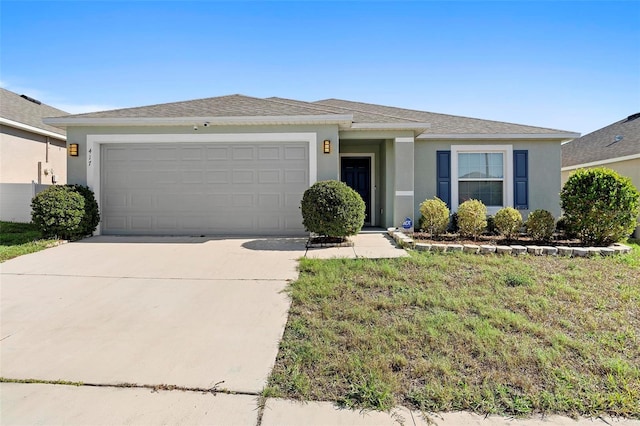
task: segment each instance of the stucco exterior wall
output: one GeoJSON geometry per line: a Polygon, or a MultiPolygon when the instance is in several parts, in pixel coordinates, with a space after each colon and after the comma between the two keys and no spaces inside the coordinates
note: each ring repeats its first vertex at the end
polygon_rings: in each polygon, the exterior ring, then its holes
{"type": "Polygon", "coordinates": [[[29,183],[33,181],[48,184],[52,184],[52,169],[56,177],[58,184],[65,184],[67,179],[66,143],[64,141],[14,128],[3,124],[0,128],[0,183],[29,183]],[[38,165],[39,161],[41,164],[40,175],[38,165]]]}
{"type": "Polygon", "coordinates": [[[79,143],[79,157],[69,157],[67,165],[68,183],[87,185],[87,153],[86,147],[87,135],[148,134],[171,134],[178,135],[183,134],[187,135],[195,134],[252,133],[283,133],[312,132],[317,134],[317,180],[339,179],[338,142],[338,125],[306,126],[216,126],[204,127],[200,125],[197,131],[193,130],[193,126],[166,126],[144,127],[140,126],[118,127],[103,126],[99,127],[68,127],[67,132],[67,143],[79,143]],[[331,140],[332,150],[330,154],[323,154],[322,149],[322,142],[326,139],[331,140]]]}
{"type": "Polygon", "coordinates": [[[555,141],[537,140],[526,141],[508,140],[424,140],[417,139],[415,145],[415,200],[416,208],[415,217],[420,218],[419,204],[426,199],[435,197],[437,193],[436,168],[436,152],[440,150],[450,150],[452,145],[472,145],[480,147],[484,145],[511,145],[513,150],[528,150],[529,178],[529,210],[520,210],[525,221],[528,213],[536,209],[545,209],[552,213],[556,218],[560,216],[559,194],[561,187],[560,169],[561,159],[560,140],[555,141]]]}
{"type": "MultiPolygon", "coordinates": [[[[610,163],[599,166],[594,166],[590,168],[601,167],[605,167],[613,170],[622,175],[630,178],[634,186],[640,191],[640,158],[610,163]]],[[[562,185],[564,185],[570,176],[577,169],[562,171],[561,176],[562,185]]],[[[638,226],[635,231],[634,236],[636,238],[640,238],[640,216],[638,219],[638,226]]]]}

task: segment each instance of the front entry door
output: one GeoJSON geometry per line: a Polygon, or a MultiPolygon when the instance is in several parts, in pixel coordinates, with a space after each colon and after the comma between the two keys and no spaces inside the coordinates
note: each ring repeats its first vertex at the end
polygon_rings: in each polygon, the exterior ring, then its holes
{"type": "Polygon", "coordinates": [[[341,180],[354,190],[361,196],[365,203],[365,224],[371,225],[371,159],[367,157],[343,157],[341,160],[341,180]]]}

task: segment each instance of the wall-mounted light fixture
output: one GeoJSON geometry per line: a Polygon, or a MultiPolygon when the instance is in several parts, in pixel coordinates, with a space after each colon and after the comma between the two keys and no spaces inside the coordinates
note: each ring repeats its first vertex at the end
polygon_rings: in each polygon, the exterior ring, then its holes
{"type": "Polygon", "coordinates": [[[331,141],[327,139],[323,141],[323,153],[326,154],[330,154],[331,152],[331,141]]]}
{"type": "Polygon", "coordinates": [[[73,144],[69,144],[69,150],[68,148],[69,154],[69,155],[73,157],[77,157],[79,154],[78,148],[78,144],[72,143],[73,144]]]}

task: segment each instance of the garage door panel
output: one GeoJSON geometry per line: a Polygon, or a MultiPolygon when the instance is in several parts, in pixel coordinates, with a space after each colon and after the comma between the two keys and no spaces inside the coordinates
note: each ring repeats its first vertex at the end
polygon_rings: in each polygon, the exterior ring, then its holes
{"type": "Polygon", "coordinates": [[[266,146],[262,147],[259,147],[258,152],[258,160],[263,161],[278,161],[281,157],[281,151],[280,147],[276,146],[266,146]]]}
{"type": "Polygon", "coordinates": [[[225,170],[216,170],[214,171],[209,171],[205,172],[206,182],[212,184],[225,184],[229,183],[229,171],[225,170]]]}
{"type": "Polygon", "coordinates": [[[131,229],[137,231],[148,231],[152,230],[152,226],[153,218],[150,216],[131,216],[131,229]]]}
{"type": "Polygon", "coordinates": [[[242,146],[240,147],[232,147],[232,158],[234,161],[239,160],[254,160],[255,156],[255,148],[247,146],[242,146]]]}
{"type": "Polygon", "coordinates": [[[255,171],[246,169],[244,170],[233,170],[232,175],[232,184],[255,184],[255,171]]]}
{"type": "Polygon", "coordinates": [[[299,207],[303,192],[308,186],[308,143],[266,143],[244,144],[224,143],[196,144],[107,144],[102,146],[102,232],[106,234],[170,235],[255,234],[299,234],[303,232],[299,207]]]}
{"type": "Polygon", "coordinates": [[[306,176],[307,174],[305,170],[285,170],[284,175],[284,184],[300,184],[306,182],[306,176]]]}
{"type": "Polygon", "coordinates": [[[229,158],[229,147],[208,147],[206,150],[206,160],[218,160],[227,161],[229,158]]]}

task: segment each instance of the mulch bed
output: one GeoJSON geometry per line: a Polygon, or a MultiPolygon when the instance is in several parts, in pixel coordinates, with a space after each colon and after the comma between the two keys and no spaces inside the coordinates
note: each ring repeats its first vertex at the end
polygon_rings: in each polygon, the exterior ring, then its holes
{"type": "Polygon", "coordinates": [[[353,247],[353,242],[348,239],[344,237],[333,237],[321,236],[319,237],[312,237],[307,241],[306,246],[307,248],[330,247],[353,247]]]}
{"type": "Polygon", "coordinates": [[[432,237],[429,233],[419,232],[407,235],[412,237],[416,243],[427,243],[431,244],[436,243],[466,244],[485,245],[521,245],[525,246],[529,245],[546,246],[550,245],[555,246],[580,247],[584,246],[579,239],[567,239],[560,235],[556,235],[549,241],[537,241],[529,237],[524,236],[520,236],[514,239],[508,240],[502,236],[494,235],[480,235],[477,240],[462,237],[458,234],[444,234],[437,237],[432,237]]]}

